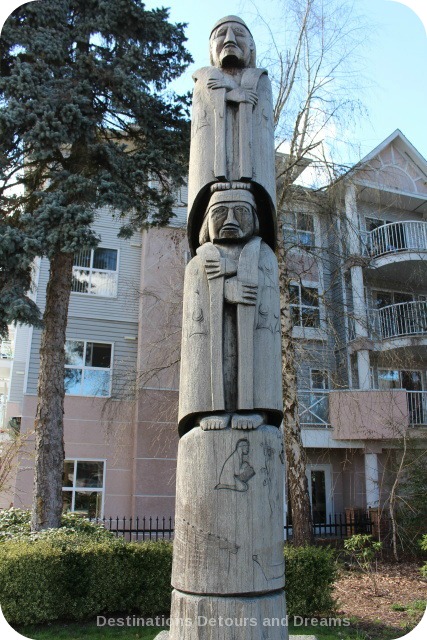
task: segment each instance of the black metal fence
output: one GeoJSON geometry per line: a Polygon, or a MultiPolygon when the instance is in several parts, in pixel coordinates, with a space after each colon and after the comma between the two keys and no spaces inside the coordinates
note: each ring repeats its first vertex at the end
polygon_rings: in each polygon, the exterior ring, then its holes
{"type": "MultiPolygon", "coordinates": [[[[169,540],[173,539],[174,525],[172,517],[166,518],[153,517],[119,518],[90,518],[91,521],[102,525],[118,537],[123,537],[131,541],[156,540],[165,539],[169,540]]],[[[315,538],[346,538],[359,533],[372,534],[374,530],[374,524],[370,513],[350,512],[351,513],[330,515],[325,521],[312,524],[315,538]]],[[[284,527],[285,539],[292,539],[292,523],[288,523],[284,527]]]]}
{"type": "MultiPolygon", "coordinates": [[[[330,515],[324,521],[313,524],[313,528],[314,536],[318,538],[337,538],[341,539],[349,537],[355,534],[372,534],[374,525],[369,512],[363,513],[352,513],[330,515]]],[[[284,528],[287,539],[292,539],[292,523],[287,523],[284,528]]]]}
{"type": "Polygon", "coordinates": [[[119,517],[113,518],[111,517],[107,518],[89,518],[90,521],[98,524],[102,524],[105,528],[113,533],[118,537],[123,537],[131,541],[155,540],[164,539],[172,539],[174,530],[172,517],[167,518],[139,517],[133,518],[119,517]]]}

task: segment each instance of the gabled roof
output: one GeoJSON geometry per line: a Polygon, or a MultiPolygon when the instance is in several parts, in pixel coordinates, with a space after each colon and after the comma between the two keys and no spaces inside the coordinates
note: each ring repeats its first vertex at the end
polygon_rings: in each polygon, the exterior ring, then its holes
{"type": "Polygon", "coordinates": [[[363,165],[368,163],[377,156],[390,144],[394,142],[399,149],[410,157],[415,164],[420,165],[421,172],[425,173],[427,180],[427,161],[419,152],[399,129],[397,129],[369,153],[356,164],[350,171],[356,171],[363,165]]]}
{"type": "Polygon", "coordinates": [[[357,188],[360,199],[375,203],[409,210],[418,213],[427,214],[427,161],[409,141],[399,129],[397,129],[354,166],[343,178],[346,182],[349,178],[357,188]]]}

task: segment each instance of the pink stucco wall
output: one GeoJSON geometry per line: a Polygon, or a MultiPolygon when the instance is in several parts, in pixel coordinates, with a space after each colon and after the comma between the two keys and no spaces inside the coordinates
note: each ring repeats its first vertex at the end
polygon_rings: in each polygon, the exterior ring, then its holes
{"type": "Polygon", "coordinates": [[[406,396],[406,392],[401,390],[381,391],[342,390],[329,392],[330,421],[333,428],[333,439],[340,440],[356,439],[363,440],[376,440],[400,438],[408,427],[409,420],[406,396]]]}

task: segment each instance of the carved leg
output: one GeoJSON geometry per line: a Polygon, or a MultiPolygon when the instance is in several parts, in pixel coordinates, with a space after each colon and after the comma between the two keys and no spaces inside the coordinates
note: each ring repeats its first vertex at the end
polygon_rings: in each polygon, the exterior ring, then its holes
{"type": "Polygon", "coordinates": [[[212,415],[206,416],[200,419],[200,426],[202,430],[219,430],[226,429],[229,425],[231,416],[227,413],[222,414],[212,415]]]}
{"type": "Polygon", "coordinates": [[[265,413],[251,413],[237,413],[233,414],[231,421],[231,429],[252,430],[256,429],[263,424],[266,424],[267,417],[265,413]]]}

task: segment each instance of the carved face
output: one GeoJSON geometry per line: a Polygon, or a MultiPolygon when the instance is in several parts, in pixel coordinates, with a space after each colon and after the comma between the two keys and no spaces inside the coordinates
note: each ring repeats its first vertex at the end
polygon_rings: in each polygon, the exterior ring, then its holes
{"type": "Polygon", "coordinates": [[[241,241],[250,238],[254,233],[254,220],[252,208],[248,203],[243,202],[221,202],[211,207],[208,213],[208,227],[210,240],[218,242],[241,241]]]}
{"type": "Polygon", "coordinates": [[[226,22],[218,27],[212,35],[210,40],[211,56],[213,63],[216,67],[246,67],[250,66],[252,52],[254,49],[254,43],[251,35],[247,29],[241,24],[234,22],[226,22]]]}

